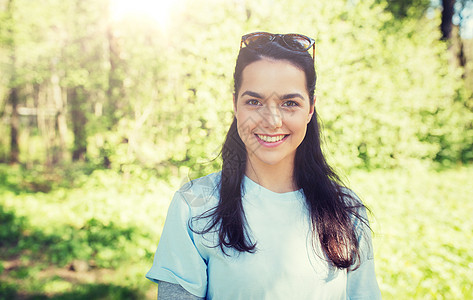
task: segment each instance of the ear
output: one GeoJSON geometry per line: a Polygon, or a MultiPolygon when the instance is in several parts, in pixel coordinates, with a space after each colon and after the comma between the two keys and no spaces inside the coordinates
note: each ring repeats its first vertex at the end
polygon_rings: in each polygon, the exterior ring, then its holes
{"type": "Polygon", "coordinates": [[[314,95],[313,103],[310,107],[310,109],[307,119],[307,123],[309,123],[312,118],[313,114],[314,114],[315,108],[316,96],[314,95]]]}

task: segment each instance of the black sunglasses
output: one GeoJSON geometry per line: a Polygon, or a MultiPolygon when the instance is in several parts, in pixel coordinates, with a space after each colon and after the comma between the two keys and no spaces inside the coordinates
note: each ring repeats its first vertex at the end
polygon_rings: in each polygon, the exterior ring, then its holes
{"type": "Polygon", "coordinates": [[[276,40],[278,38],[283,41],[283,43],[279,42],[279,44],[289,49],[294,51],[303,52],[308,50],[313,46],[313,54],[312,56],[315,61],[315,40],[311,38],[304,35],[298,34],[274,34],[266,32],[254,32],[242,36],[241,40],[240,49],[242,48],[244,43],[248,47],[257,47],[276,40]]]}

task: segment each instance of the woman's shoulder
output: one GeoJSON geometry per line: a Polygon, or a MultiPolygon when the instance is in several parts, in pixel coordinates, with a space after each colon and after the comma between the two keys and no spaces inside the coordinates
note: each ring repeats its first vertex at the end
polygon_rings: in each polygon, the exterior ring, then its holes
{"type": "Polygon", "coordinates": [[[181,188],[175,193],[184,199],[190,207],[199,207],[211,205],[216,204],[219,198],[219,192],[220,180],[221,172],[216,172],[187,182],[181,186],[181,188]]]}

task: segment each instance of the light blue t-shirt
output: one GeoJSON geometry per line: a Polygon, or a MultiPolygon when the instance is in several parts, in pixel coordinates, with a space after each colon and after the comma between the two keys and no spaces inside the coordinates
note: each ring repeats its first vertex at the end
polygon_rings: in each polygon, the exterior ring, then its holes
{"type": "MultiPolygon", "coordinates": [[[[255,300],[278,299],[382,299],[375,277],[373,255],[371,243],[371,232],[360,221],[355,224],[361,248],[361,266],[355,271],[340,270],[331,266],[320,248],[318,238],[315,241],[315,252],[312,244],[310,218],[306,209],[304,196],[301,190],[287,193],[275,193],[257,184],[245,176],[243,182],[244,190],[242,201],[251,241],[256,243],[256,253],[239,253],[232,249],[227,249],[228,257],[217,247],[218,235],[214,231],[201,235],[190,230],[189,223],[192,217],[197,216],[216,206],[219,199],[218,185],[221,173],[214,173],[186,184],[176,193],[170,205],[163,231],[155,256],[153,265],[145,277],[155,282],[164,281],[181,285],[186,290],[194,295],[208,299],[255,300]]],[[[206,218],[191,222],[193,229],[201,230],[210,219],[206,218]]]]}

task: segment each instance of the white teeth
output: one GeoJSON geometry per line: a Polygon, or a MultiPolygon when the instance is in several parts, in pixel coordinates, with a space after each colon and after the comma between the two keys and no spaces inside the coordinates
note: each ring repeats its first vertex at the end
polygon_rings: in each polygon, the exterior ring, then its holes
{"type": "Polygon", "coordinates": [[[281,140],[285,137],[285,135],[271,136],[257,134],[258,137],[262,140],[266,142],[272,143],[277,142],[281,140]]]}

